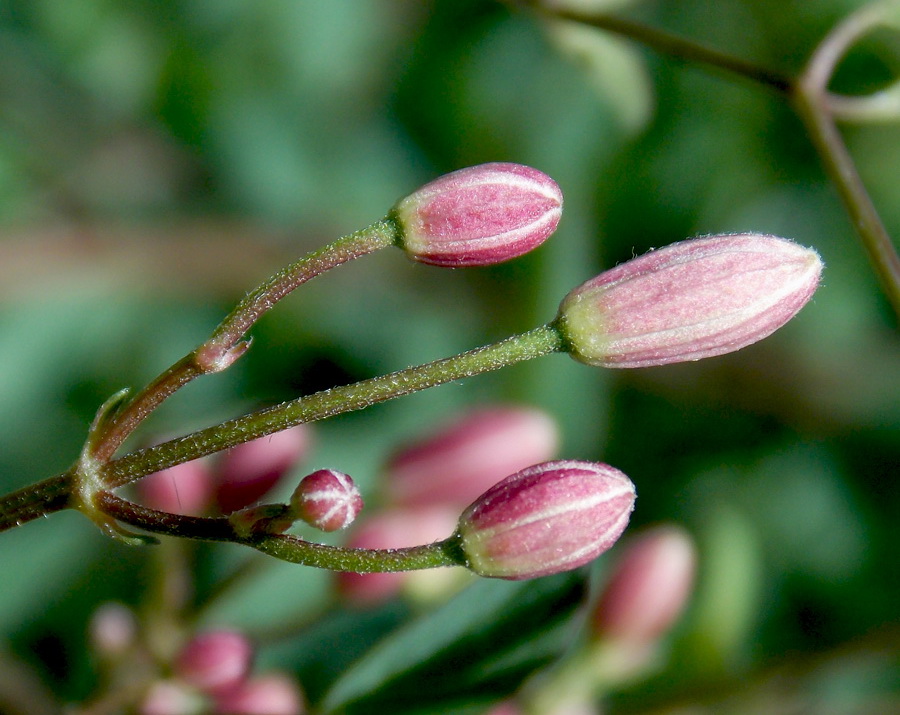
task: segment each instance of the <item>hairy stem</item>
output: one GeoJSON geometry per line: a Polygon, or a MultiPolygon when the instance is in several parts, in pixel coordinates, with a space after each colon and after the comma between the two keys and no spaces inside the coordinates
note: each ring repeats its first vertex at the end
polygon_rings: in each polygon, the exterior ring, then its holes
{"type": "Polygon", "coordinates": [[[324,419],[435,386],[497,369],[563,349],[563,342],[556,328],[551,324],[469,352],[352,384],[323,391],[237,418],[183,437],[135,452],[109,463],[102,469],[104,483],[111,488],[118,487],[151,473],[225,449],[303,423],[324,419]]]}
{"type": "Polygon", "coordinates": [[[240,535],[227,518],[211,518],[184,516],[158,511],[137,505],[108,492],[101,492],[96,495],[95,505],[99,510],[121,522],[157,534],[185,538],[242,544],[284,561],[331,570],[364,573],[405,571],[460,565],[466,565],[456,534],[443,541],[419,546],[387,550],[346,548],[313,543],[292,535],[276,534],[240,535]]]}
{"type": "Polygon", "coordinates": [[[94,458],[101,463],[109,460],[124,441],[163,401],[200,375],[215,373],[229,366],[245,351],[249,343],[238,344],[248,330],[270,309],[279,301],[308,280],[353,259],[393,244],[398,236],[396,224],[391,219],[384,219],[366,228],[341,238],[287,266],[246,296],[214,331],[208,340],[177,362],[153,381],[110,418],[98,440],[93,452],[94,458]]]}

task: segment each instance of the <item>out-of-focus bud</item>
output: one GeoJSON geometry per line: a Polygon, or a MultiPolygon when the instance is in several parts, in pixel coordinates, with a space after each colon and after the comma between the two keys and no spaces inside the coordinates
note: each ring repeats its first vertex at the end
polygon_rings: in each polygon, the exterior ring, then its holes
{"type": "Polygon", "coordinates": [[[363,501],[359,490],[350,476],[339,471],[328,469],[320,469],[303,478],[291,497],[290,506],[293,515],[320,530],[329,532],[345,528],[351,524],[363,508],[363,501]]]}
{"type": "Polygon", "coordinates": [[[683,241],[642,255],[602,274],[570,292],[562,302],[556,323],[573,357],[588,364],[609,367],[632,368],[694,360],[732,352],[764,338],[786,323],[806,304],[818,286],[823,263],[815,251],[778,237],[752,234],[714,236],[683,241]]]}
{"type": "Polygon", "coordinates": [[[499,406],[473,411],[422,440],[399,451],[389,461],[386,472],[386,487],[390,503],[411,506],[442,504],[455,506],[460,510],[469,504],[479,495],[508,475],[534,464],[554,458],[558,443],[558,431],[552,418],[537,409],[507,406],[499,406]]]}
{"type": "Polygon", "coordinates": [[[195,635],[184,647],[177,656],[174,667],[175,674],[185,682],[207,693],[213,694],[224,692],[242,682],[249,672],[253,655],[253,649],[246,637],[238,632],[225,630],[217,630],[195,635]]]}
{"type": "MultiPolygon", "coordinates": [[[[430,543],[447,538],[454,532],[459,511],[442,506],[424,506],[414,509],[399,509],[378,513],[360,521],[354,529],[347,545],[352,548],[371,549],[386,549],[407,547],[430,543]]],[[[383,602],[398,594],[415,576],[442,582],[455,569],[435,569],[421,572],[375,573],[368,574],[340,573],[336,575],[338,592],[349,602],[358,606],[372,606],[383,602]]]]}
{"type": "Polygon", "coordinates": [[[391,213],[401,235],[400,244],[413,260],[437,266],[458,267],[489,265],[509,260],[535,248],[553,233],[561,217],[563,198],[559,186],[548,176],[530,167],[509,163],[489,163],[455,171],[432,181],[397,203],[391,213]]]}
{"type": "Polygon", "coordinates": [[[694,544],[689,534],[680,527],[668,525],[650,529],[624,546],[593,611],[592,630],[596,636],[638,643],[652,643],[664,634],[682,613],[692,590],[697,560],[694,544]]]}
{"type": "Polygon", "coordinates": [[[207,461],[201,459],[180,464],[143,477],[135,485],[139,501],[148,507],[170,513],[199,516],[208,510],[213,501],[214,481],[207,461]]]}
{"type": "Polygon", "coordinates": [[[89,638],[94,651],[103,658],[110,658],[120,656],[134,644],[138,628],[136,617],[130,609],[121,603],[113,602],[108,602],[99,606],[91,617],[89,628],[89,638]]]}
{"type": "Polygon", "coordinates": [[[613,545],[628,523],[636,495],[634,485],[622,472],[604,464],[576,461],[555,461],[533,466],[508,477],[490,489],[465,510],[460,519],[458,529],[470,569],[479,575],[516,580],[549,575],[573,569],[588,563],[613,545]]]}
{"type": "Polygon", "coordinates": [[[208,710],[205,698],[200,694],[179,682],[173,681],[159,681],[152,684],[143,697],[136,711],[142,715],[200,715],[208,710]]]}
{"type": "Polygon", "coordinates": [[[307,452],[310,439],[310,428],[306,425],[300,425],[236,446],[225,453],[218,466],[219,480],[216,496],[221,511],[227,514],[255,503],[265,495],[307,452]]]}
{"type": "Polygon", "coordinates": [[[225,715],[300,715],[305,711],[304,698],[299,687],[289,676],[278,673],[249,678],[216,698],[215,712],[225,715]]]}

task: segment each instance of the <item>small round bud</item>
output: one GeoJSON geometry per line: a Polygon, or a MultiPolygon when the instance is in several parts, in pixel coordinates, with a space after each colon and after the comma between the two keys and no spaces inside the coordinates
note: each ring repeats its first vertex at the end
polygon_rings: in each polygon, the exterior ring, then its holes
{"type": "Polygon", "coordinates": [[[234,631],[218,630],[195,635],[185,646],[178,655],[173,670],[182,680],[207,693],[223,692],[241,682],[250,670],[253,653],[252,646],[244,635],[234,631]]]}
{"type": "Polygon", "coordinates": [[[219,464],[219,484],[215,495],[222,513],[228,514],[254,504],[273,488],[289,470],[293,468],[307,452],[310,439],[310,428],[306,425],[299,425],[234,447],[224,454],[219,464]]]}
{"type": "Polygon", "coordinates": [[[596,635],[636,643],[652,643],[667,631],[683,611],[692,589],[697,559],[695,547],[688,533],[676,526],[660,526],[647,531],[624,546],[593,611],[592,629],[596,635]]]}
{"type": "Polygon", "coordinates": [[[89,625],[89,638],[94,650],[102,657],[109,658],[120,656],[134,644],[137,635],[138,627],[137,620],[132,610],[123,604],[115,602],[108,602],[99,606],[91,617],[89,625]]]}
{"type": "Polygon", "coordinates": [[[192,689],[179,682],[162,680],[152,684],[144,695],[137,709],[138,715],[200,715],[207,711],[207,704],[204,697],[192,689]]]}
{"type": "Polygon", "coordinates": [[[286,675],[273,673],[247,679],[217,698],[215,712],[230,715],[301,715],[305,709],[303,696],[298,685],[286,675]]]}
{"type": "Polygon", "coordinates": [[[762,339],[789,321],[810,299],[818,285],[823,263],[816,252],[779,237],[751,234],[713,236],[683,241],[645,254],[611,269],[573,290],[561,303],[557,324],[572,356],[583,363],[607,367],[634,368],[701,359],[735,351],[762,339]]]}
{"type": "Polygon", "coordinates": [[[558,443],[558,431],[551,417],[536,409],[508,406],[496,406],[470,412],[420,441],[413,443],[395,454],[389,461],[386,472],[386,487],[391,503],[409,506],[432,504],[446,504],[462,509],[482,493],[506,476],[530,465],[548,460],[555,456],[558,443]]]}
{"type": "Polygon", "coordinates": [[[490,265],[515,258],[537,247],[555,231],[561,216],[563,197],[557,183],[541,172],[529,167],[510,163],[489,163],[455,171],[432,181],[397,203],[390,213],[401,233],[401,245],[413,260],[437,266],[454,267],[490,265]]]}
{"type": "Polygon", "coordinates": [[[636,496],[633,483],[621,472],[605,464],[576,461],[555,461],[533,466],[508,477],[490,489],[463,512],[459,522],[458,530],[469,568],[479,575],[509,579],[527,579],[571,570],[587,563],[612,546],[627,526],[636,496]]]}
{"type": "Polygon", "coordinates": [[[293,515],[320,530],[329,532],[345,528],[351,524],[363,508],[363,500],[357,487],[349,475],[330,469],[320,469],[303,478],[291,497],[290,507],[293,515]]]}

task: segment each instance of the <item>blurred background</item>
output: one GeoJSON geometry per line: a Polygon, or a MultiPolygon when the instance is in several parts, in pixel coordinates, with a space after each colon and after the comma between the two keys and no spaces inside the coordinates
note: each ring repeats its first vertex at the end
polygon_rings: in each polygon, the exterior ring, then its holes
{"type": "MultiPolygon", "coordinates": [[[[393,446],[469,407],[508,402],[541,407],[560,424],[563,456],[614,463],[636,482],[639,498],[632,526],[672,520],[688,527],[700,546],[700,577],[690,609],[671,640],[670,654],[658,675],[609,695],[608,712],[642,712],[679,704],[751,712],[885,712],[898,702],[900,359],[897,323],[800,122],[784,98],[761,87],[653,53],[631,42],[574,25],[551,24],[489,0],[179,1],[8,0],[0,5],[0,482],[4,493],[64,470],[75,460],[93,412],[123,386],[140,387],[203,340],[240,296],[288,261],[382,217],[395,201],[439,173],[498,159],[533,165],[558,180],[566,199],[558,234],[531,255],[498,267],[452,271],[412,264],[398,251],[382,251],[304,286],[255,327],[253,349],[228,372],[197,381],[164,405],[139,432],[132,445],[206,426],[261,406],[467,350],[551,320],[563,295],[586,278],[637,254],[696,234],[747,231],[774,233],[817,248],[827,265],[823,287],[798,317],[771,339],[733,355],[680,366],[604,372],[556,355],[319,424],[306,469],[329,466],[353,474],[367,496],[377,495],[379,470],[393,446]]],[[[351,712],[480,712],[562,651],[582,580],[560,576],[529,585],[487,581],[433,612],[398,602],[366,614],[339,612],[259,656],[297,675],[314,703],[357,662],[351,712]],[[379,678],[360,666],[370,648],[413,624],[439,644],[413,664],[384,655],[379,678]],[[503,622],[491,639],[480,641],[450,616],[484,609],[472,628],[503,622]],[[465,678],[448,666],[448,648],[470,665],[465,678]],[[427,704],[414,694],[423,677],[432,685],[427,704]]],[[[85,626],[97,605],[111,599],[136,605],[152,575],[146,552],[110,542],[77,513],[63,513],[0,535],[0,689],[25,682],[63,702],[85,700],[99,685],[85,645],[85,626]]],[[[822,36],[860,1],[604,2],[618,12],[794,76],[822,36]]],[[[210,620],[262,629],[328,603],[330,579],[312,569],[266,562],[232,597],[219,600],[210,620]]],[[[900,124],[844,128],[852,153],[891,234],[900,236],[900,124]]],[[[833,85],[848,93],[872,91],[900,74],[900,38],[895,34],[866,41],[843,62],[833,85]]],[[[202,573],[215,574],[248,555],[226,544],[201,550],[202,573]]]]}

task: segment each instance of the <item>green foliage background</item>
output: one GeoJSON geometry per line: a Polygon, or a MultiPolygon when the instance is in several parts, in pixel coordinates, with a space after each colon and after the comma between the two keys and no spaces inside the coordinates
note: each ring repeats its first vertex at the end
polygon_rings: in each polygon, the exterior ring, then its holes
{"type": "MultiPolygon", "coordinates": [[[[534,165],[557,179],[567,200],[558,234],[532,255],[503,266],[455,272],[414,265],[395,250],[364,259],[306,286],[261,322],[250,354],[227,373],[198,381],[165,405],[140,434],[143,439],[198,428],[260,405],[462,351],[548,321],[565,292],[607,266],[688,236],[716,232],[767,231],[816,247],[827,264],[823,287],[795,321],[769,340],[731,356],[665,368],[603,373],[554,356],[321,424],[307,468],[330,466],[350,473],[374,496],[381,463],[392,446],[469,406],[512,400],[543,407],[562,424],[564,457],[606,460],[629,473],[640,493],[632,528],[664,520],[684,523],[700,542],[701,576],[691,610],[673,638],[671,657],[659,677],[613,696],[611,713],[729,697],[738,683],[754,698],[799,693],[802,702],[861,712],[872,699],[896,698],[900,428],[900,354],[896,322],[802,127],[781,96],[610,38],[573,58],[558,30],[487,0],[175,1],[7,0],[0,8],[0,486],[6,492],[64,469],[75,459],[93,410],[113,391],[143,384],[202,340],[241,294],[292,258],[381,217],[395,200],[438,174],[497,159],[534,165]],[[788,677],[776,688],[764,678],[774,673],[788,677]]],[[[482,582],[433,613],[398,604],[365,615],[336,611],[299,637],[262,653],[267,664],[298,672],[310,697],[358,712],[476,712],[513,690],[528,672],[559,654],[571,636],[583,581],[564,576],[529,584],[482,582]]],[[[60,701],[84,699],[98,685],[83,642],[89,613],[104,599],[138,602],[151,577],[145,552],[106,542],[81,516],[65,513],[0,535],[1,689],[22,660],[60,701]]],[[[633,3],[623,13],[793,75],[823,35],[859,2],[663,0],[633,3]]],[[[311,570],[274,563],[209,615],[209,622],[261,628],[328,601],[328,578],[311,570]]],[[[845,129],[853,155],[892,235],[900,235],[900,125],[845,129]]],[[[835,84],[846,92],[869,92],[900,72],[897,35],[867,43],[844,62],[835,84]]],[[[202,550],[206,579],[244,556],[225,545],[202,550]]]]}

